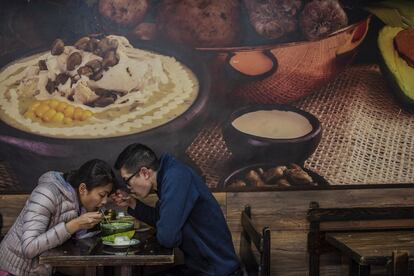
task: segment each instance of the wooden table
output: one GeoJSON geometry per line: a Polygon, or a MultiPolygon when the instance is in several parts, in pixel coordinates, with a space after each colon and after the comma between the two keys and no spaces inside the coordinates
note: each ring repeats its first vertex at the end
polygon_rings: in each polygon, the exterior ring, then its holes
{"type": "Polygon", "coordinates": [[[46,252],[40,255],[39,262],[42,264],[48,264],[54,267],[63,266],[80,266],[85,267],[85,275],[96,275],[96,267],[110,266],[114,266],[119,275],[132,275],[132,266],[145,266],[169,264],[174,263],[174,250],[162,247],[158,242],[153,231],[149,231],[142,233],[136,233],[134,238],[140,240],[140,243],[127,249],[116,249],[109,246],[103,245],[101,239],[97,237],[79,240],[71,239],[62,245],[46,252]]]}
{"type": "Polygon", "coordinates": [[[414,256],[414,231],[382,231],[380,232],[353,232],[331,233],[326,233],[326,241],[350,258],[350,262],[349,275],[370,275],[370,271],[371,265],[386,265],[391,259],[393,249],[394,250],[408,250],[410,256],[414,256]]]}

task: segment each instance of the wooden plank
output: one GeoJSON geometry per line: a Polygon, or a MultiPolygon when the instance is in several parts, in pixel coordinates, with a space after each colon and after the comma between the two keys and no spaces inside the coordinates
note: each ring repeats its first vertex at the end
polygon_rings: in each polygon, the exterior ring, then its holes
{"type": "Polygon", "coordinates": [[[414,219],[403,219],[401,220],[382,220],[360,221],[334,222],[321,222],[320,227],[321,231],[330,231],[341,230],[346,228],[347,231],[356,230],[365,228],[374,229],[393,229],[410,228],[414,228],[414,219]]]}
{"type": "Polygon", "coordinates": [[[381,220],[409,219],[411,219],[414,217],[414,206],[408,207],[391,207],[381,208],[379,207],[361,208],[315,208],[313,206],[311,211],[310,209],[307,216],[307,220],[311,222],[328,221],[352,221],[381,220]]]}
{"type": "Polygon", "coordinates": [[[20,213],[24,206],[27,199],[29,195],[25,194],[21,195],[0,195],[0,213],[2,214],[3,218],[3,229],[1,229],[1,231],[0,235],[5,235],[9,229],[14,223],[17,217],[20,213]]]}
{"type": "Polygon", "coordinates": [[[321,208],[331,208],[335,207],[339,208],[354,207],[389,207],[401,205],[414,206],[414,188],[406,189],[379,189],[347,190],[317,191],[274,192],[236,193],[227,193],[227,220],[232,231],[240,231],[240,215],[245,205],[249,204],[252,208],[252,218],[259,229],[264,226],[268,226],[273,230],[289,230],[308,229],[310,224],[305,220],[310,201],[318,201],[321,208]]]}

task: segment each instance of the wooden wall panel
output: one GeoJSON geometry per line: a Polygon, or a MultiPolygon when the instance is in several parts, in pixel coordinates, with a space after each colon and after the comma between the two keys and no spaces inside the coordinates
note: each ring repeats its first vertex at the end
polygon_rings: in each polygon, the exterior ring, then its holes
{"type": "Polygon", "coordinates": [[[1,235],[5,235],[10,227],[12,226],[15,220],[23,208],[28,197],[28,195],[24,194],[22,195],[0,195],[0,213],[2,214],[3,218],[3,227],[1,230],[1,235]]]}

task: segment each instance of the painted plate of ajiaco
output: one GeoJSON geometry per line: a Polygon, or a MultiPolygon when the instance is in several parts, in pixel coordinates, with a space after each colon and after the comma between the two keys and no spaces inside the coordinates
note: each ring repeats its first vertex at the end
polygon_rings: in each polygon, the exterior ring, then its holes
{"type": "Polygon", "coordinates": [[[3,67],[0,72],[0,117],[6,124],[23,131],[42,136],[57,138],[85,139],[121,136],[138,133],[156,128],[173,120],[188,110],[197,98],[199,90],[199,80],[188,67],[173,57],[142,49],[134,48],[125,37],[111,35],[104,37],[83,37],[72,45],[65,45],[62,40],[56,39],[48,51],[39,53],[17,60],[3,67]]]}

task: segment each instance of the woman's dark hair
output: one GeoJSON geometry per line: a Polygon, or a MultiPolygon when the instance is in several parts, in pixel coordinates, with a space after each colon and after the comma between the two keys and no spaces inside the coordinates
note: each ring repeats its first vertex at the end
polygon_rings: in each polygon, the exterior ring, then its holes
{"type": "Polygon", "coordinates": [[[78,170],[74,170],[64,174],[63,176],[66,181],[73,187],[74,187],[76,191],[81,183],[85,183],[88,191],[100,186],[104,186],[112,182],[113,186],[112,191],[114,191],[116,184],[116,180],[115,175],[110,165],[104,161],[97,159],[93,159],[83,164],[78,170]]]}
{"type": "Polygon", "coordinates": [[[126,147],[121,153],[118,157],[115,163],[115,169],[119,170],[123,168],[129,172],[134,172],[142,167],[146,167],[151,169],[157,171],[159,167],[159,161],[156,155],[153,150],[146,146],[137,142],[126,147]]]}

